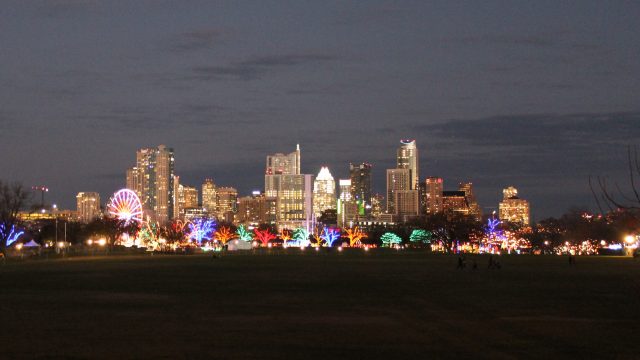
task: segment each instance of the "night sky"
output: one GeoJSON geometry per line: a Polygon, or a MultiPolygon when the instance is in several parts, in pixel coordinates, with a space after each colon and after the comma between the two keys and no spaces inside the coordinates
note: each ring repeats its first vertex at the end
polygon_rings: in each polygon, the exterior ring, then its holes
{"type": "Polygon", "coordinates": [[[455,190],[459,181],[473,181],[485,212],[498,205],[502,188],[513,184],[532,205],[533,219],[559,215],[572,206],[595,206],[588,185],[588,175],[605,175],[625,184],[626,145],[639,143],[640,126],[640,2],[608,1],[436,1],[378,2],[372,1],[88,1],[78,0],[0,2],[0,179],[21,181],[28,185],[44,184],[50,187],[49,201],[74,210],[77,191],[99,191],[104,199],[125,184],[125,169],[134,165],[137,148],[162,144],[175,148],[176,170],[183,183],[199,187],[204,177],[212,177],[217,184],[236,186],[242,195],[263,187],[266,154],[293,151],[297,142],[301,144],[303,172],[317,174],[321,165],[328,165],[335,178],[347,177],[349,162],[371,162],[374,166],[374,189],[383,192],[385,168],[395,167],[395,152],[401,138],[415,138],[419,147],[421,176],[443,176],[446,189],[455,190]]]}

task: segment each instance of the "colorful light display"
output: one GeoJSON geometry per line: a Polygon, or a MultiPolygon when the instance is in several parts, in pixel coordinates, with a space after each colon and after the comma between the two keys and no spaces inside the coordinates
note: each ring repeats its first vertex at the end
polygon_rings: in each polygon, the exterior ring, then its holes
{"type": "Polygon", "coordinates": [[[402,240],[399,236],[392,232],[387,232],[381,236],[381,240],[383,244],[384,245],[390,247],[397,245],[399,245],[402,241],[402,240]]]}
{"type": "Polygon", "coordinates": [[[107,207],[109,214],[117,219],[124,220],[126,225],[134,221],[139,223],[142,222],[143,211],[140,199],[134,191],[127,189],[121,189],[114,194],[107,207]]]}
{"type": "MultiPolygon", "coordinates": [[[[18,240],[20,236],[24,235],[24,231],[20,231],[16,232],[15,226],[12,226],[8,233],[6,246],[9,246],[18,240]]],[[[5,224],[0,224],[0,232],[4,234],[6,234],[5,224]]]]}
{"type": "Polygon", "coordinates": [[[367,237],[367,234],[362,231],[358,226],[353,227],[355,228],[347,228],[346,231],[346,236],[349,240],[349,246],[352,247],[362,245],[361,241],[362,239],[367,237]]]}
{"type": "Polygon", "coordinates": [[[309,231],[305,228],[300,227],[294,230],[292,239],[295,244],[295,246],[305,247],[310,245],[309,235],[310,235],[309,231]]]}
{"type": "Polygon", "coordinates": [[[324,227],[322,233],[319,237],[325,242],[325,246],[330,247],[332,247],[334,242],[338,239],[340,238],[340,231],[337,229],[332,228],[324,227]]]}
{"type": "Polygon", "coordinates": [[[249,242],[253,241],[253,233],[247,230],[247,228],[243,225],[239,225],[236,231],[236,233],[240,240],[244,241],[249,242]]]}
{"type": "Polygon", "coordinates": [[[231,232],[229,227],[223,226],[219,229],[219,230],[214,233],[214,239],[221,242],[224,246],[229,240],[233,239],[235,234],[231,232]]]}
{"type": "Polygon", "coordinates": [[[191,221],[188,225],[188,231],[187,236],[189,240],[194,242],[198,244],[202,244],[203,242],[211,240],[216,229],[216,223],[214,220],[202,218],[198,218],[191,221]]]}
{"type": "Polygon", "coordinates": [[[262,230],[256,229],[255,229],[254,228],[255,238],[261,242],[263,246],[268,246],[270,241],[276,238],[276,235],[272,234],[269,229],[262,230]]]}
{"type": "Polygon", "coordinates": [[[414,242],[425,243],[425,244],[430,243],[433,235],[430,231],[428,231],[421,229],[414,229],[411,234],[409,240],[410,242],[414,242]]]}

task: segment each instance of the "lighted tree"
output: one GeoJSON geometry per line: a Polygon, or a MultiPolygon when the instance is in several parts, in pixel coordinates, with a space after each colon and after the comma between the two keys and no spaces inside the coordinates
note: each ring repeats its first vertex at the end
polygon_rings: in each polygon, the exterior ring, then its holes
{"type": "Polygon", "coordinates": [[[309,237],[310,233],[309,232],[306,228],[298,227],[300,228],[295,229],[293,233],[293,239],[297,244],[299,246],[308,246],[310,242],[309,237]]]}
{"type": "Polygon", "coordinates": [[[332,228],[324,227],[321,235],[320,236],[324,241],[326,246],[329,247],[333,246],[333,244],[336,240],[340,238],[340,231],[337,229],[332,228]]]}
{"type": "Polygon", "coordinates": [[[317,231],[319,230],[316,228],[313,233],[312,236],[315,242],[315,246],[318,247],[320,247],[321,246],[324,239],[322,237],[322,233],[317,231]]]}
{"type": "Polygon", "coordinates": [[[145,222],[142,228],[138,234],[138,237],[142,245],[150,249],[153,249],[159,246],[159,240],[162,232],[161,228],[157,222],[145,222]]]}
{"type": "Polygon", "coordinates": [[[267,229],[262,230],[255,228],[257,229],[254,229],[255,238],[262,243],[262,246],[267,246],[270,241],[276,238],[276,235],[275,235],[269,231],[271,230],[267,229]]]}
{"type": "Polygon", "coordinates": [[[414,229],[411,234],[409,240],[414,243],[430,243],[433,234],[429,231],[421,229],[414,229]]]}
{"type": "Polygon", "coordinates": [[[221,228],[214,233],[214,239],[221,242],[225,246],[227,242],[235,237],[235,233],[231,232],[230,228],[225,226],[222,226],[221,228]]]}
{"type": "Polygon", "coordinates": [[[367,234],[362,231],[358,226],[353,227],[355,228],[347,228],[346,231],[346,236],[349,240],[349,246],[352,247],[356,246],[359,243],[361,243],[361,239],[366,238],[367,234]]]}
{"type": "Polygon", "coordinates": [[[198,218],[200,219],[195,219],[188,224],[188,233],[187,235],[190,241],[194,241],[198,244],[202,244],[205,241],[211,240],[212,237],[215,231],[216,224],[214,220],[202,218],[198,218]]]}
{"type": "Polygon", "coordinates": [[[287,229],[282,229],[279,235],[280,239],[283,241],[283,245],[286,245],[287,241],[290,241],[292,238],[291,232],[287,229]]]}
{"type": "Polygon", "coordinates": [[[12,184],[6,183],[0,180],[0,253],[4,254],[6,247],[16,240],[16,227],[20,224],[19,211],[26,207],[29,199],[29,192],[19,183],[12,184]]]}
{"type": "Polygon", "coordinates": [[[392,232],[387,232],[381,236],[381,240],[383,244],[384,245],[390,247],[393,245],[401,244],[402,240],[399,236],[392,232]]]}
{"type": "Polygon", "coordinates": [[[254,234],[247,229],[244,225],[241,225],[237,227],[236,233],[239,239],[243,241],[249,242],[253,241],[254,235],[254,234]]]}

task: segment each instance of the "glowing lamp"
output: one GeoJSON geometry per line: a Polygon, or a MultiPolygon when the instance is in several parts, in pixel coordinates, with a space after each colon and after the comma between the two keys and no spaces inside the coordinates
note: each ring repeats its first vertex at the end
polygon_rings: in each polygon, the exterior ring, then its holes
{"type": "Polygon", "coordinates": [[[23,245],[23,244],[20,243],[16,245],[16,248],[18,251],[22,249],[23,245]]]}
{"type": "Polygon", "coordinates": [[[635,237],[632,235],[627,235],[624,240],[626,240],[624,241],[630,244],[636,241],[635,237]]]}

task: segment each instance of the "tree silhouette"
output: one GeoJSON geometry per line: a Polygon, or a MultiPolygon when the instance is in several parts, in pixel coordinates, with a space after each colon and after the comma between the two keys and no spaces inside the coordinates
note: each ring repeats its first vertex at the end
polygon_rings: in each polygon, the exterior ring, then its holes
{"type": "Polygon", "coordinates": [[[29,195],[28,191],[19,183],[10,184],[0,181],[0,253],[5,253],[9,240],[13,238],[18,231],[19,219],[18,215],[20,210],[27,206],[29,195]]]}

